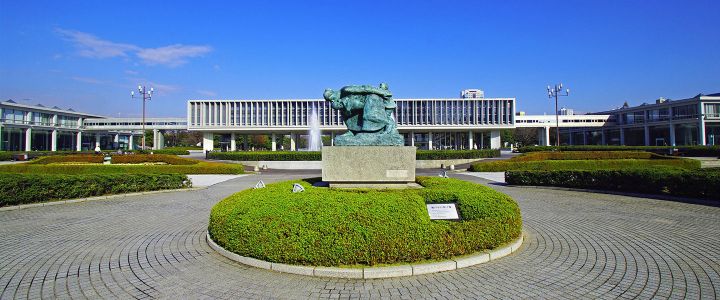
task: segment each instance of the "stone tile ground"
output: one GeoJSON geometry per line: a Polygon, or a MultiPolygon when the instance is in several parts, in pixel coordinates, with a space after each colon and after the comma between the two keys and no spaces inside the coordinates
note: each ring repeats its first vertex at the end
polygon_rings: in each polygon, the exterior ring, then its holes
{"type": "MultiPolygon", "coordinates": [[[[571,191],[491,186],[514,197],[521,206],[528,238],[519,251],[507,257],[474,267],[448,272],[403,278],[368,280],[326,279],[279,273],[236,264],[212,251],[204,240],[210,208],[214,203],[236,191],[252,187],[259,179],[269,182],[320,175],[316,173],[292,171],[273,171],[262,174],[242,177],[214,185],[203,190],[136,196],[96,201],[0,212],[0,299],[24,298],[174,298],[291,299],[314,298],[341,299],[374,298],[418,299],[497,299],[660,298],[717,299],[720,292],[720,208],[659,200],[571,191]]],[[[450,174],[465,180],[488,183],[482,178],[450,174]]]]}

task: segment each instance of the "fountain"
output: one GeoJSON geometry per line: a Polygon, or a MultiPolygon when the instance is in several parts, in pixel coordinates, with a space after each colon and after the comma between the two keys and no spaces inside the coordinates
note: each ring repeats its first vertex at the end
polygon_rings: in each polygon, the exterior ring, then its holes
{"type": "Polygon", "coordinates": [[[308,138],[308,151],[320,151],[322,146],[321,133],[319,126],[320,126],[316,107],[317,106],[313,105],[311,111],[308,122],[310,128],[308,138]]]}

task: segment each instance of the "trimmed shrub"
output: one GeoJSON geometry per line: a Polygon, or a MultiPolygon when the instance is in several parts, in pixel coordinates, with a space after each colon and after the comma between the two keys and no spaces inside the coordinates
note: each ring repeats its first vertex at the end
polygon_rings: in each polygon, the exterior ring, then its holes
{"type": "Polygon", "coordinates": [[[12,152],[0,151],[0,161],[8,161],[12,160],[13,153],[12,152]]]}
{"type": "Polygon", "coordinates": [[[229,164],[206,162],[201,162],[191,165],[120,165],[116,164],[112,165],[80,165],[46,164],[48,165],[26,163],[7,165],[0,165],[0,173],[46,174],[152,174],[242,174],[244,171],[244,166],[237,164],[229,164]]]}
{"type": "MultiPolygon", "coordinates": [[[[318,161],[322,160],[321,152],[317,151],[310,152],[300,151],[254,151],[252,152],[211,152],[207,155],[209,159],[242,161],[318,161]]],[[[500,157],[500,150],[493,150],[486,149],[482,150],[417,150],[416,157],[417,160],[462,159],[484,158],[493,157],[500,157]]]]}
{"type": "Polygon", "coordinates": [[[226,249],[241,255],[278,263],[331,266],[404,263],[432,259],[444,259],[497,247],[513,240],[521,234],[522,222],[518,205],[508,196],[480,185],[448,178],[418,177],[418,181],[425,189],[389,190],[349,190],[314,187],[308,182],[292,181],[270,184],[265,188],[245,190],[222,200],[212,208],[208,230],[213,240],[226,249]],[[457,202],[462,221],[430,220],[425,204],[432,202],[457,202]],[[291,193],[294,182],[302,184],[307,191],[301,193],[291,193]]]}
{"type": "Polygon", "coordinates": [[[182,149],[177,149],[165,148],[167,149],[151,150],[131,150],[126,152],[130,152],[140,154],[148,154],[152,153],[155,154],[176,155],[188,155],[190,154],[188,150],[182,149]]]}
{"type": "Polygon", "coordinates": [[[511,158],[510,161],[516,161],[514,162],[525,161],[560,160],[597,160],[620,159],[677,159],[676,157],[659,155],[654,153],[641,151],[572,151],[550,152],[531,152],[511,158]]]}
{"type": "Polygon", "coordinates": [[[573,170],[507,171],[505,175],[506,183],[514,185],[552,186],[634,192],[654,194],[662,194],[720,200],[720,172],[711,170],[685,170],[666,168],[646,169],[602,170],[573,170]]]}
{"type": "Polygon", "coordinates": [[[483,158],[500,157],[500,150],[496,149],[483,149],[479,150],[416,150],[416,160],[430,160],[453,159],[468,159],[483,158]]]}
{"type": "MultiPolygon", "coordinates": [[[[662,154],[669,154],[674,149],[678,149],[679,154],[692,157],[707,157],[720,156],[720,146],[667,146],[610,146],[587,145],[583,146],[560,146],[559,151],[644,151],[662,154]]],[[[522,153],[544,151],[557,151],[559,147],[551,146],[528,146],[524,147],[521,147],[517,150],[522,153]]]]}
{"type": "Polygon", "coordinates": [[[79,198],[121,193],[183,188],[191,186],[187,176],[175,174],[161,175],[133,174],[95,175],[50,175],[28,174],[1,174],[0,179],[0,206],[14,205],[63,199],[79,198]]]}
{"type": "MultiPolygon", "coordinates": [[[[173,165],[189,165],[198,164],[200,161],[192,159],[178,157],[173,155],[155,154],[151,155],[147,154],[132,154],[128,155],[112,155],[112,164],[130,164],[153,163],[161,162],[173,165]]],[[[29,164],[42,164],[65,163],[79,162],[82,163],[102,163],[104,159],[104,155],[88,154],[83,155],[48,156],[29,162],[29,164]]]]}
{"type": "Polygon", "coordinates": [[[318,161],[322,160],[321,152],[317,151],[252,151],[250,152],[211,152],[207,154],[208,159],[243,161],[318,161]]]}
{"type": "Polygon", "coordinates": [[[700,161],[688,159],[625,159],[605,160],[599,159],[597,160],[557,160],[535,161],[503,161],[483,162],[472,164],[468,170],[474,172],[502,172],[512,170],[590,170],[613,169],[613,170],[631,168],[646,168],[660,166],[666,166],[685,169],[700,169],[700,161]]]}

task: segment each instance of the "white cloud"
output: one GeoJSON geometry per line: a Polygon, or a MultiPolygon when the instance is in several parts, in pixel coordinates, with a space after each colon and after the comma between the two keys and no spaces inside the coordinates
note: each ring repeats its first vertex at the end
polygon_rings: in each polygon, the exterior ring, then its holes
{"type": "Polygon", "coordinates": [[[178,44],[157,48],[153,48],[143,49],[137,52],[137,56],[141,58],[146,63],[152,65],[161,64],[171,66],[178,66],[186,63],[188,58],[201,56],[212,51],[212,48],[208,46],[193,46],[178,44]]]}
{"type": "Polygon", "coordinates": [[[212,91],[204,90],[197,90],[196,92],[201,95],[212,98],[217,96],[217,93],[212,91]]]}
{"type": "Polygon", "coordinates": [[[117,43],[101,39],[93,35],[86,33],[77,31],[61,29],[56,29],[56,32],[64,39],[72,42],[79,52],[78,52],[81,56],[97,58],[126,57],[128,52],[137,51],[141,49],[134,45],[129,44],[117,43]]]}
{"type": "Polygon", "coordinates": [[[104,58],[123,57],[127,59],[130,54],[135,54],[144,63],[150,65],[164,65],[172,67],[179,66],[188,62],[189,58],[202,56],[212,51],[212,47],[208,46],[176,44],[157,48],[143,48],[132,44],[118,43],[101,39],[91,34],[78,31],[62,29],[59,28],[54,30],[64,39],[71,42],[78,50],[78,54],[85,57],[98,58],[104,58]]]}

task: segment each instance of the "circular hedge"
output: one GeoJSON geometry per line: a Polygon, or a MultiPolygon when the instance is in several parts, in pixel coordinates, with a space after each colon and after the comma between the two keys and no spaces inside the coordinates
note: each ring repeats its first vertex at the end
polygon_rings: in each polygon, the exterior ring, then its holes
{"type": "Polygon", "coordinates": [[[212,208],[208,232],[216,243],[229,251],[245,256],[278,263],[321,266],[366,265],[405,263],[448,258],[494,248],[520,237],[522,224],[520,211],[517,203],[508,196],[481,185],[455,179],[435,177],[418,177],[417,181],[424,189],[384,190],[356,189],[332,189],[312,186],[313,180],[284,182],[268,185],[263,189],[250,189],[235,194],[221,201],[212,208]],[[456,202],[463,221],[430,220],[425,203],[456,202]],[[306,191],[292,194],[292,183],[301,183],[306,191]]]}

